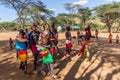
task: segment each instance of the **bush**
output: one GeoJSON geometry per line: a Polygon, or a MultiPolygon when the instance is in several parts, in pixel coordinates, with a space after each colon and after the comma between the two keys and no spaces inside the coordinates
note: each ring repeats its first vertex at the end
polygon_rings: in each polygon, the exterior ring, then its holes
{"type": "Polygon", "coordinates": [[[92,23],[91,26],[91,30],[96,30],[94,29],[103,30],[107,27],[102,25],[92,23]]]}
{"type": "Polygon", "coordinates": [[[19,30],[20,29],[20,25],[18,23],[12,22],[1,22],[0,25],[0,30],[19,30]]]}

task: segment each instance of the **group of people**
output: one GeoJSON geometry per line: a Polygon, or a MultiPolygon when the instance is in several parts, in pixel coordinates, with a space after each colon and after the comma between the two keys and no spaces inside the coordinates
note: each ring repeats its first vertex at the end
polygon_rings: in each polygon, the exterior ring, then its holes
{"type": "MultiPolygon", "coordinates": [[[[113,39],[112,33],[109,33],[108,40],[109,38],[109,43],[112,43],[112,39],[113,39]]],[[[119,35],[117,33],[116,38],[116,42],[118,45],[119,41],[119,35]]]]}
{"type": "MultiPolygon", "coordinates": [[[[42,64],[41,71],[42,75],[46,75],[45,66],[48,65],[49,65],[50,69],[51,76],[54,78],[55,78],[59,77],[54,73],[54,59],[55,53],[60,53],[60,51],[57,45],[58,43],[58,33],[54,23],[51,25],[50,25],[47,23],[44,24],[43,29],[44,30],[40,30],[37,24],[33,23],[33,24],[31,28],[29,32],[26,28],[25,32],[24,30],[20,30],[19,33],[16,38],[15,41],[16,54],[17,58],[19,58],[20,63],[19,68],[20,69],[24,71],[24,73],[28,73],[27,68],[27,64],[28,54],[27,49],[30,48],[32,52],[34,60],[34,72],[37,73],[38,64],[38,60],[40,59],[42,60],[42,64]]],[[[72,41],[71,43],[72,38],[71,33],[71,29],[69,24],[66,25],[66,29],[65,33],[66,39],[65,43],[66,47],[64,54],[64,56],[66,59],[68,54],[69,55],[72,61],[71,53],[72,49],[72,41]]],[[[90,26],[88,25],[86,25],[85,32],[86,33],[85,37],[85,41],[86,42],[82,43],[82,48],[81,48],[79,53],[78,54],[79,56],[82,52],[83,53],[85,54],[89,52],[88,43],[89,40],[91,35],[90,30],[90,26]]],[[[10,40],[12,41],[11,38],[10,40]]]]}
{"type": "MultiPolygon", "coordinates": [[[[50,25],[47,23],[44,24],[43,29],[44,30],[39,29],[38,25],[34,23],[33,24],[29,32],[27,29],[25,31],[21,29],[16,37],[15,42],[16,53],[17,59],[18,57],[20,62],[19,69],[20,69],[24,71],[24,73],[28,73],[27,68],[27,64],[28,54],[27,49],[30,48],[32,52],[34,60],[34,64],[33,62],[34,68],[34,72],[37,73],[38,65],[38,60],[40,59],[42,60],[42,64],[41,71],[42,75],[46,75],[45,65],[49,65],[51,76],[54,78],[58,78],[58,77],[54,72],[54,59],[55,53],[60,53],[60,51],[58,47],[58,35],[57,28],[56,28],[54,23],[51,25],[50,25]]],[[[84,34],[81,34],[80,31],[77,31],[77,33],[78,45],[80,42],[81,46],[79,53],[78,51],[78,56],[81,56],[81,59],[86,59],[86,61],[90,61],[89,45],[89,41],[91,37],[90,24],[86,24],[84,34]]],[[[69,55],[71,61],[72,59],[72,58],[71,54],[73,45],[72,44],[71,40],[72,40],[70,24],[66,24],[65,37],[66,37],[65,44],[66,48],[64,54],[64,56],[67,60],[67,55],[69,55]]],[[[110,34],[109,37],[109,41],[111,44],[112,40],[112,34],[110,34]]],[[[97,29],[95,34],[97,39],[98,39],[98,31],[97,29]]],[[[12,39],[10,37],[9,43],[13,43],[12,39]]],[[[117,44],[118,42],[119,37],[117,34],[116,39],[117,37],[117,44]]],[[[12,46],[9,47],[13,48],[12,46]]]]}
{"type": "Polygon", "coordinates": [[[46,75],[45,66],[48,65],[49,65],[50,69],[51,75],[53,78],[57,78],[59,76],[55,75],[54,71],[54,67],[53,63],[54,61],[54,57],[53,57],[56,49],[57,53],[59,53],[60,52],[58,46],[57,48],[58,40],[58,35],[56,27],[55,29],[55,25],[54,22],[51,26],[47,23],[45,23],[45,25],[43,27],[44,30],[39,30],[39,28],[34,22],[31,29],[29,33],[27,30],[23,31],[25,30],[20,30],[18,36],[17,34],[15,45],[17,53],[17,57],[19,58],[20,62],[19,70],[20,69],[21,69],[26,73],[28,73],[27,68],[27,60],[28,56],[27,49],[30,48],[32,52],[34,60],[34,72],[37,73],[38,64],[37,64],[39,59],[41,58],[42,60],[42,64],[41,73],[44,75],[46,75]]]}

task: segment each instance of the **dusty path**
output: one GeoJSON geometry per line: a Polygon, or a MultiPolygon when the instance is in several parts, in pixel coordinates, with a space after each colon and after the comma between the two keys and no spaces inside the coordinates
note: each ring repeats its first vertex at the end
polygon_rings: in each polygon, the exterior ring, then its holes
{"type": "MultiPolygon", "coordinates": [[[[118,44],[115,43],[115,41],[114,39],[114,43],[110,44],[108,42],[108,38],[107,40],[108,34],[109,33],[100,33],[99,37],[100,36],[99,40],[97,40],[94,38],[91,39],[90,46],[91,59],[90,63],[84,63],[84,61],[81,61],[77,55],[76,55],[80,47],[80,45],[77,45],[76,40],[73,40],[74,47],[73,48],[72,54],[73,58],[73,61],[65,60],[61,60],[63,56],[64,48],[65,47],[61,45],[65,41],[60,42],[61,53],[56,56],[55,70],[55,74],[56,73],[62,77],[58,79],[55,80],[120,80],[120,43],[118,44]]],[[[14,39],[17,33],[18,32],[12,32],[10,33],[0,33],[0,71],[0,80],[54,80],[49,76],[49,72],[47,76],[45,76],[45,77],[40,74],[42,73],[34,74],[32,72],[32,66],[33,68],[32,62],[33,64],[32,59],[31,53],[29,50],[29,55],[28,66],[29,70],[31,73],[30,75],[26,75],[21,71],[18,68],[18,61],[15,56],[15,50],[10,50],[8,46],[8,38],[11,37],[14,39]]],[[[64,39],[64,34],[62,33],[59,35],[61,40],[64,39]]],[[[74,31],[72,35],[75,35],[74,31]]],[[[115,32],[113,35],[117,36],[116,35],[115,32]]],[[[39,61],[39,63],[39,67],[41,64],[39,61]]],[[[120,32],[119,35],[120,37],[120,32]]],[[[40,71],[40,67],[39,68],[40,71]]]]}

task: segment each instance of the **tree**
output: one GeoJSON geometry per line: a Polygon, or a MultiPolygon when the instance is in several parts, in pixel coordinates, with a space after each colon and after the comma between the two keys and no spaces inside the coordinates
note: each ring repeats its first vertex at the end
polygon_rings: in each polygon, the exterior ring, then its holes
{"type": "Polygon", "coordinates": [[[88,8],[79,8],[78,10],[78,14],[83,24],[83,27],[85,25],[86,21],[90,19],[91,14],[92,14],[90,9],[88,8]]]}
{"type": "Polygon", "coordinates": [[[39,1],[36,3],[34,3],[34,5],[28,8],[26,12],[33,20],[34,21],[38,21],[39,22],[44,18],[49,16],[54,13],[53,12],[53,11],[47,9],[45,5],[44,6],[43,2],[39,1]]]}
{"type": "Polygon", "coordinates": [[[101,5],[95,8],[96,13],[99,18],[100,18],[103,23],[105,23],[108,28],[108,32],[111,32],[111,29],[113,24],[116,20],[116,19],[120,18],[120,3],[115,3],[111,4],[107,4],[101,5]]]}
{"type": "Polygon", "coordinates": [[[24,16],[23,12],[29,5],[30,7],[30,4],[34,3],[30,0],[0,0],[1,4],[6,6],[7,7],[11,8],[15,10],[17,14],[19,19],[19,23],[20,23],[22,28],[24,28],[24,27],[25,23],[24,25],[25,20],[24,22],[24,16]]]}
{"type": "Polygon", "coordinates": [[[118,24],[117,27],[116,32],[120,30],[120,16],[117,20],[116,18],[116,23],[118,24]]]}
{"type": "Polygon", "coordinates": [[[70,18],[72,22],[72,25],[74,25],[74,16],[78,9],[79,7],[80,9],[81,5],[77,4],[66,3],[65,5],[65,9],[68,10],[69,14],[71,15],[70,18]]]}
{"type": "MultiPolygon", "coordinates": [[[[43,10],[47,10],[43,8],[45,7],[44,6],[42,2],[40,1],[42,0],[0,0],[0,2],[1,4],[6,6],[7,7],[11,8],[15,10],[18,16],[19,22],[20,23],[22,28],[24,29],[25,24],[27,16],[26,12],[27,10],[28,9],[32,7],[32,8],[36,7],[38,7],[36,8],[40,10],[38,11],[43,10]]],[[[32,10],[33,10],[34,9],[32,9],[32,10]]],[[[35,12],[35,9],[34,10],[35,12]]],[[[38,15],[39,15],[39,14],[38,13],[38,15]]],[[[38,16],[38,18],[39,18],[39,17],[38,16]]]]}
{"type": "Polygon", "coordinates": [[[60,15],[59,13],[57,17],[56,15],[56,18],[59,24],[62,25],[66,25],[64,24],[68,23],[72,24],[73,20],[71,20],[70,16],[71,18],[71,14],[69,14],[61,13],[60,15]]]}

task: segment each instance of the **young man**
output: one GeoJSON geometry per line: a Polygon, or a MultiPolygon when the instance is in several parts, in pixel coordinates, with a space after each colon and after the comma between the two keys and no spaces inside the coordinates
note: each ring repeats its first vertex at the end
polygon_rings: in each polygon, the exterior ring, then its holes
{"type": "Polygon", "coordinates": [[[37,49],[36,45],[38,41],[40,33],[37,29],[37,25],[35,24],[34,23],[31,29],[31,32],[28,34],[29,44],[33,54],[34,60],[34,72],[37,73],[37,63],[39,55],[39,53],[37,49]]]}

